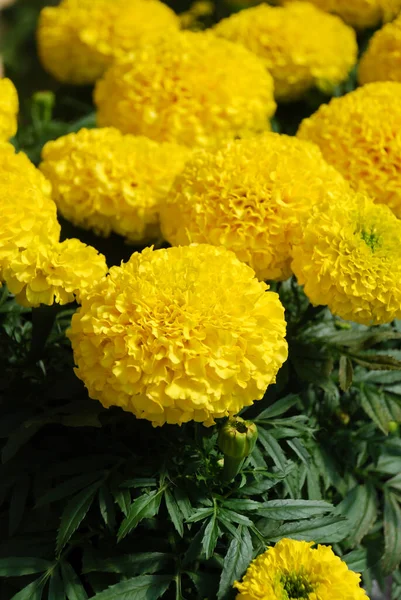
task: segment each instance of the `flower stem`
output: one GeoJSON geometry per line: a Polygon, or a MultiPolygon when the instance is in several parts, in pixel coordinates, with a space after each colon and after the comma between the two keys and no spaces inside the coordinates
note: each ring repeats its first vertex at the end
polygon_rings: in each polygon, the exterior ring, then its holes
{"type": "Polygon", "coordinates": [[[227,483],[233,480],[240,470],[244,460],[243,458],[234,458],[224,454],[224,462],[223,471],[222,475],[223,481],[227,483]]]}

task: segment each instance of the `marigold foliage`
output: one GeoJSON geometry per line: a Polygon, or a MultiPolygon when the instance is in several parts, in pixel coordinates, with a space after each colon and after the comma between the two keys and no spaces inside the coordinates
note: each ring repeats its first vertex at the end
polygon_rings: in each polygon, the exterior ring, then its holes
{"type": "MultiPolygon", "coordinates": [[[[401,0],[308,0],[322,10],[339,15],[342,19],[350,25],[358,29],[363,29],[372,27],[376,27],[382,22],[389,21],[395,17],[401,9],[401,0]]],[[[291,2],[295,0],[281,0],[281,2],[291,2]]]]}
{"type": "Polygon", "coordinates": [[[80,301],[95,283],[107,273],[107,267],[104,256],[100,254],[93,247],[88,246],[76,239],[69,239],[61,243],[55,244],[30,245],[27,249],[22,251],[10,261],[4,271],[4,279],[11,293],[15,294],[17,302],[21,305],[35,307],[41,304],[51,305],[54,303],[65,304],[75,300],[80,301]]]}
{"type": "Polygon", "coordinates": [[[63,82],[74,84],[87,84],[95,82],[114,59],[124,56],[138,45],[147,40],[150,42],[166,31],[178,30],[179,19],[170,8],[158,0],[63,0],[58,7],[46,7],[41,12],[37,30],[38,50],[43,66],[57,79],[63,82]]]}
{"type": "Polygon", "coordinates": [[[157,141],[168,141],[190,146],[210,147],[234,138],[252,135],[270,129],[269,119],[276,109],[273,94],[273,81],[258,58],[243,47],[218,38],[209,32],[196,33],[187,31],[160,38],[152,44],[142,46],[127,59],[112,66],[97,84],[94,97],[98,108],[98,126],[114,126],[126,133],[146,136],[157,141]]]}
{"type": "Polygon", "coordinates": [[[234,141],[214,152],[206,151],[195,153],[175,182],[161,209],[161,222],[163,235],[172,245],[185,245],[193,242],[224,246],[233,251],[241,261],[248,263],[256,272],[259,279],[281,280],[290,276],[291,246],[300,237],[302,220],[308,216],[312,205],[336,197],[350,188],[341,175],[325,162],[316,145],[295,138],[270,132],[251,139],[234,141]]]}
{"type": "Polygon", "coordinates": [[[42,244],[52,244],[58,241],[60,232],[60,227],[57,219],[56,206],[50,197],[51,186],[41,174],[23,153],[16,154],[13,147],[9,144],[3,143],[0,146],[0,194],[1,216],[0,239],[0,280],[2,271],[22,250],[42,244]]]}
{"type": "Polygon", "coordinates": [[[170,188],[175,177],[183,167],[189,150],[175,144],[156,142],[143,137],[125,135],[113,128],[91,129],[83,129],[77,133],[73,133],[47,143],[43,148],[40,168],[53,185],[53,197],[62,215],[76,225],[95,230],[96,233],[107,236],[113,231],[122,235],[132,242],[159,236],[158,215],[159,204],[170,188]]]}
{"type": "Polygon", "coordinates": [[[401,223],[386,206],[374,204],[369,198],[362,194],[356,194],[339,202],[328,205],[313,214],[303,232],[303,239],[294,250],[293,270],[309,299],[316,305],[327,305],[333,313],[345,319],[368,325],[387,323],[401,316],[401,245],[401,223]]]}
{"type": "Polygon", "coordinates": [[[242,44],[261,58],[274,79],[275,93],[277,101],[287,101],[296,100],[311,88],[315,86],[327,92],[332,91],[335,86],[346,79],[357,58],[357,46],[355,32],[336,17],[322,12],[311,4],[303,2],[296,2],[282,7],[272,7],[264,4],[238,12],[223,20],[214,28],[216,34],[232,41],[242,44]]]}
{"type": "Polygon", "coordinates": [[[345,562],[335,555],[330,546],[319,545],[313,549],[314,542],[298,541],[284,538],[273,547],[269,548],[251,563],[242,581],[233,584],[240,592],[236,595],[237,600],[318,600],[368,600],[366,593],[360,586],[360,575],[349,570],[345,562]]]}
{"type": "Polygon", "coordinates": [[[360,62],[358,71],[359,83],[364,84],[375,81],[396,81],[401,82],[401,15],[398,19],[386,25],[380,30],[375,33],[370,40],[369,45],[360,62]]]}
{"type": "Polygon", "coordinates": [[[277,294],[265,291],[269,288],[255,279],[253,271],[225,249],[205,245],[155,250],[148,248],[141,253],[134,253],[128,263],[110,269],[109,276],[103,279],[83,301],[82,306],[73,317],[69,336],[72,342],[78,377],[83,380],[91,397],[99,400],[106,407],[117,405],[141,418],[148,419],[156,426],[166,423],[179,424],[192,420],[209,425],[217,418],[236,413],[243,407],[262,397],[267,386],[275,380],[276,373],[287,357],[284,311],[277,294]]]}
{"type": "Polygon", "coordinates": [[[18,94],[12,81],[7,78],[0,79],[0,141],[7,140],[16,134],[17,130],[17,118],[19,107],[18,94]]]}
{"type": "Polygon", "coordinates": [[[401,142],[401,83],[389,82],[379,82],[366,85],[340,98],[333,98],[328,105],[322,105],[315,114],[302,122],[297,135],[301,138],[310,140],[319,146],[325,159],[342,173],[355,189],[366,192],[377,202],[387,204],[397,216],[401,217],[401,189],[400,166],[401,142]]]}

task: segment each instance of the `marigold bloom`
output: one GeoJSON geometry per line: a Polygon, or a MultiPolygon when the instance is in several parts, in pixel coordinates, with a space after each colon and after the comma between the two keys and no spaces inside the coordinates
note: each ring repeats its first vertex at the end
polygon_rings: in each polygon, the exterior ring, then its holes
{"type": "Polygon", "coordinates": [[[117,405],[141,418],[148,419],[156,426],[166,423],[179,424],[192,420],[209,425],[217,418],[236,413],[243,407],[262,397],[267,386],[275,380],[276,373],[287,357],[284,311],[277,294],[265,291],[269,288],[255,279],[253,271],[227,250],[206,245],[196,245],[188,247],[154,250],[147,248],[140,254],[135,252],[127,263],[110,269],[108,277],[101,280],[83,301],[82,306],[73,317],[69,336],[72,342],[78,377],[83,380],[91,397],[99,400],[106,407],[117,405]]]}
{"type": "Polygon", "coordinates": [[[290,276],[291,246],[300,237],[302,220],[309,214],[312,205],[334,197],[349,189],[348,184],[339,173],[325,162],[317,146],[296,138],[272,133],[250,139],[234,141],[216,151],[203,151],[194,154],[176,180],[161,209],[161,224],[164,237],[173,245],[186,245],[193,242],[224,246],[233,251],[241,261],[248,263],[256,272],[259,279],[281,280],[290,276]]]}
{"type": "Polygon", "coordinates": [[[33,245],[21,252],[10,261],[4,272],[4,279],[11,293],[15,294],[17,302],[22,305],[35,307],[41,304],[52,305],[53,303],[64,304],[81,299],[97,281],[107,273],[107,267],[104,256],[100,254],[93,247],[88,246],[76,239],[69,239],[61,243],[53,244],[33,245]]]}
{"type": "Polygon", "coordinates": [[[396,81],[401,82],[401,15],[398,19],[386,25],[380,30],[375,33],[370,40],[368,48],[362,57],[359,66],[358,75],[360,84],[364,84],[375,81],[396,81]]]}
{"type": "Polygon", "coordinates": [[[325,159],[342,173],[355,189],[366,192],[377,202],[387,204],[397,216],[401,217],[401,178],[400,174],[401,136],[401,83],[389,82],[366,85],[340,98],[333,98],[328,105],[322,105],[315,114],[302,122],[297,134],[299,138],[310,140],[319,146],[325,159]]]}
{"type": "MultiPolygon", "coordinates": [[[[389,21],[395,17],[401,9],[401,0],[308,0],[322,10],[339,15],[342,19],[350,25],[358,29],[362,29],[376,27],[383,22],[389,21]]],[[[281,0],[281,2],[290,2],[295,0],[281,0]]]]}
{"type": "Polygon", "coordinates": [[[170,8],[158,0],[63,0],[58,7],[46,7],[41,11],[37,33],[39,55],[44,67],[57,79],[65,83],[78,84],[89,84],[96,81],[114,59],[124,56],[142,42],[146,40],[152,41],[167,30],[177,30],[179,26],[179,19],[170,8]]]}
{"type": "Polygon", "coordinates": [[[0,78],[0,141],[7,140],[16,134],[17,130],[17,117],[19,108],[18,95],[14,85],[8,78],[0,78]]]}
{"type": "Polygon", "coordinates": [[[295,2],[283,7],[272,7],[264,4],[238,12],[223,20],[213,28],[216,34],[234,42],[240,43],[260,57],[274,79],[275,96],[278,101],[289,101],[298,99],[307,91],[315,86],[330,93],[337,85],[346,79],[357,58],[357,45],[355,32],[338,18],[328,14],[305,2],[295,2]]]}
{"type": "Polygon", "coordinates": [[[97,233],[107,236],[113,231],[124,236],[129,240],[134,241],[157,237],[159,233],[158,218],[159,204],[170,188],[175,177],[184,165],[189,149],[173,144],[156,142],[143,137],[124,135],[114,128],[88,130],[86,129],[62,137],[45,145],[42,152],[43,161],[39,167],[53,185],[53,197],[62,215],[76,225],[86,228],[94,229],[97,233]]]}
{"type": "Polygon", "coordinates": [[[157,141],[168,141],[190,146],[212,146],[227,140],[254,134],[270,129],[269,119],[275,111],[272,79],[259,59],[243,47],[218,38],[209,32],[195,32],[186,31],[159,39],[151,45],[143,45],[127,59],[112,66],[97,84],[94,97],[98,108],[98,125],[103,126],[115,126],[123,132],[146,136],[157,141]]]}
{"type": "Polygon", "coordinates": [[[362,194],[354,194],[347,198],[327,206],[313,214],[303,232],[303,238],[294,250],[294,258],[292,268],[300,284],[304,285],[305,293],[314,305],[327,305],[333,313],[345,319],[368,325],[387,323],[401,316],[401,223],[386,206],[374,204],[369,198],[362,194]]]}
{"type": "Polygon", "coordinates": [[[234,586],[238,589],[237,600],[331,600],[368,600],[366,593],[360,586],[360,575],[349,570],[345,562],[335,555],[330,546],[319,545],[313,549],[314,542],[298,541],[284,538],[253,560],[241,582],[235,582],[234,586]]]}

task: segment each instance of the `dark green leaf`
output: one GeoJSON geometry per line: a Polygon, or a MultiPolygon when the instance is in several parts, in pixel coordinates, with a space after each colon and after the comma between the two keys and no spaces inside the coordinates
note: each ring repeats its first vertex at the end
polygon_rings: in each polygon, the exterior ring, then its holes
{"type": "Polygon", "coordinates": [[[116,502],[125,516],[127,516],[131,505],[131,495],[128,489],[118,489],[113,491],[113,495],[116,502]]]}
{"type": "Polygon", "coordinates": [[[11,600],[41,600],[43,591],[45,584],[45,582],[41,576],[40,578],[31,583],[25,587],[11,598],[11,600]]]}
{"type": "Polygon", "coordinates": [[[189,519],[193,511],[191,504],[186,492],[178,487],[173,489],[173,494],[177,504],[185,520],[189,519]]]}
{"type": "Polygon", "coordinates": [[[259,481],[255,481],[244,486],[238,491],[243,495],[256,495],[263,494],[283,480],[283,475],[276,476],[278,477],[273,476],[265,477],[259,481]]]}
{"type": "Polygon", "coordinates": [[[83,569],[83,573],[98,572],[120,573],[128,577],[140,574],[152,574],[164,568],[168,562],[173,559],[172,555],[166,553],[154,552],[145,552],[143,553],[122,555],[117,557],[113,557],[102,559],[84,556],[83,569]]]}
{"type": "Polygon", "coordinates": [[[353,361],[366,368],[374,370],[401,370],[401,361],[389,355],[383,354],[374,354],[362,353],[360,354],[353,354],[349,356],[353,361]]]}
{"type": "Polygon", "coordinates": [[[299,401],[299,395],[291,394],[277,401],[269,407],[260,413],[255,420],[255,422],[271,419],[278,416],[283,414],[293,406],[299,401]]]}
{"type": "Polygon", "coordinates": [[[345,555],[341,558],[347,563],[349,569],[357,573],[361,573],[365,571],[368,567],[367,552],[366,548],[361,547],[361,548],[356,549],[345,555]]]}
{"type": "Polygon", "coordinates": [[[396,497],[390,493],[385,493],[384,512],[384,533],[385,551],[382,560],[382,565],[384,572],[389,574],[397,568],[401,561],[401,510],[396,497]]]}
{"type": "Polygon", "coordinates": [[[259,502],[253,500],[245,499],[225,499],[224,502],[224,507],[232,510],[239,511],[251,511],[258,510],[263,504],[259,502]]]}
{"type": "Polygon", "coordinates": [[[217,519],[217,511],[214,511],[206,527],[202,540],[202,544],[203,550],[207,559],[211,558],[212,555],[216,546],[219,534],[219,531],[217,519]]]}
{"type": "Polygon", "coordinates": [[[294,438],[294,439],[287,440],[287,443],[293,450],[300,459],[305,465],[308,469],[309,467],[311,458],[308,452],[304,446],[298,438],[294,438]]]}
{"type": "Polygon", "coordinates": [[[72,478],[54,487],[41,496],[36,503],[36,507],[44,506],[51,503],[65,498],[71,496],[91,484],[102,476],[102,473],[96,472],[92,472],[72,478]]]}
{"type": "Polygon", "coordinates": [[[57,543],[56,552],[60,553],[63,548],[77,529],[86,515],[94,499],[94,497],[101,483],[102,482],[97,482],[84,490],[72,498],[68,503],[61,517],[61,522],[57,538],[57,543]]]}
{"type": "Polygon", "coordinates": [[[213,514],[214,510],[213,508],[202,508],[197,510],[187,519],[187,523],[194,523],[204,519],[208,517],[213,514]]]}
{"type": "Polygon", "coordinates": [[[66,596],[65,595],[65,591],[64,584],[61,578],[60,573],[57,567],[52,573],[49,584],[49,591],[48,600],[65,600],[66,596]]]}
{"type": "Polygon", "coordinates": [[[388,433],[388,423],[392,420],[392,416],[387,406],[385,397],[382,390],[373,385],[362,384],[360,387],[360,392],[359,397],[362,407],[365,412],[384,433],[388,433]]]}
{"type": "Polygon", "coordinates": [[[184,533],[183,520],[183,516],[173,495],[168,488],[165,491],[165,496],[164,496],[167,509],[171,520],[178,534],[182,537],[184,533]]]}
{"type": "Polygon", "coordinates": [[[314,541],[317,543],[334,543],[342,541],[348,536],[349,528],[348,521],[342,517],[333,516],[299,521],[301,522],[293,522],[285,523],[276,529],[272,538],[273,541],[278,541],[284,537],[286,537],[298,540],[314,541]]]}
{"type": "Polygon", "coordinates": [[[357,545],[369,531],[377,516],[376,493],[373,487],[369,485],[358,485],[348,492],[346,496],[337,508],[338,512],[347,518],[350,524],[350,529],[347,541],[350,543],[351,547],[357,545]]]}
{"type": "Polygon", "coordinates": [[[68,600],[87,600],[88,597],[84,588],[80,580],[71,565],[65,562],[61,562],[61,571],[64,584],[65,592],[68,600]]]}
{"type": "Polygon", "coordinates": [[[260,516],[276,520],[308,519],[315,516],[320,515],[324,513],[331,512],[334,508],[332,504],[323,501],[305,500],[273,500],[262,503],[256,514],[260,516]]]}
{"type": "Polygon", "coordinates": [[[224,508],[220,509],[218,517],[219,519],[223,514],[227,520],[231,522],[249,527],[253,526],[253,522],[249,518],[244,515],[240,514],[237,512],[224,508]]]}
{"type": "Polygon", "coordinates": [[[345,392],[351,387],[353,379],[353,371],[352,362],[347,356],[341,355],[339,363],[339,382],[341,390],[345,392]]]}
{"type": "Polygon", "coordinates": [[[91,600],[156,600],[164,594],[168,588],[172,580],[172,576],[166,575],[145,575],[143,576],[135,577],[121,582],[94,596],[91,600]]]}
{"type": "Polygon", "coordinates": [[[127,516],[121,524],[118,534],[118,542],[122,539],[135,528],[140,521],[145,518],[150,518],[156,515],[159,510],[162,496],[164,492],[164,488],[152,491],[148,494],[144,494],[138,498],[132,503],[127,516]]]}
{"type": "Polygon", "coordinates": [[[286,466],[287,462],[286,458],[280,446],[271,434],[267,432],[263,428],[259,427],[258,432],[259,432],[258,441],[260,442],[267,453],[272,459],[275,464],[281,471],[285,471],[286,466]]]}
{"type": "Polygon", "coordinates": [[[102,485],[102,486],[99,490],[99,506],[100,512],[105,523],[108,528],[112,530],[115,525],[115,508],[114,501],[109,489],[106,485],[102,485]]]}
{"type": "Polygon", "coordinates": [[[28,575],[43,572],[50,568],[53,564],[51,562],[40,558],[30,557],[23,558],[15,557],[6,558],[0,559],[0,577],[6,577],[28,575]]]}
{"type": "Polygon", "coordinates": [[[228,548],[224,561],[224,567],[221,575],[218,593],[218,600],[222,600],[231,589],[234,581],[240,579],[247,568],[252,559],[253,550],[251,537],[248,529],[240,526],[238,529],[239,538],[233,538],[228,548]]]}

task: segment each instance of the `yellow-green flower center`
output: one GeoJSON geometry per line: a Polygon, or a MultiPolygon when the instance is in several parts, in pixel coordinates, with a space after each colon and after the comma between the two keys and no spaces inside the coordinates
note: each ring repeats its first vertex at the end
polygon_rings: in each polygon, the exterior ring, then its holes
{"type": "Polygon", "coordinates": [[[300,600],[309,598],[309,594],[313,592],[316,587],[312,584],[311,584],[306,575],[298,572],[299,573],[286,573],[281,576],[281,582],[284,591],[286,595],[284,595],[283,600],[300,600]]]}
{"type": "Polygon", "coordinates": [[[373,227],[371,227],[369,231],[369,229],[364,229],[364,228],[361,230],[360,235],[362,239],[373,252],[381,245],[380,237],[373,227]]]}

